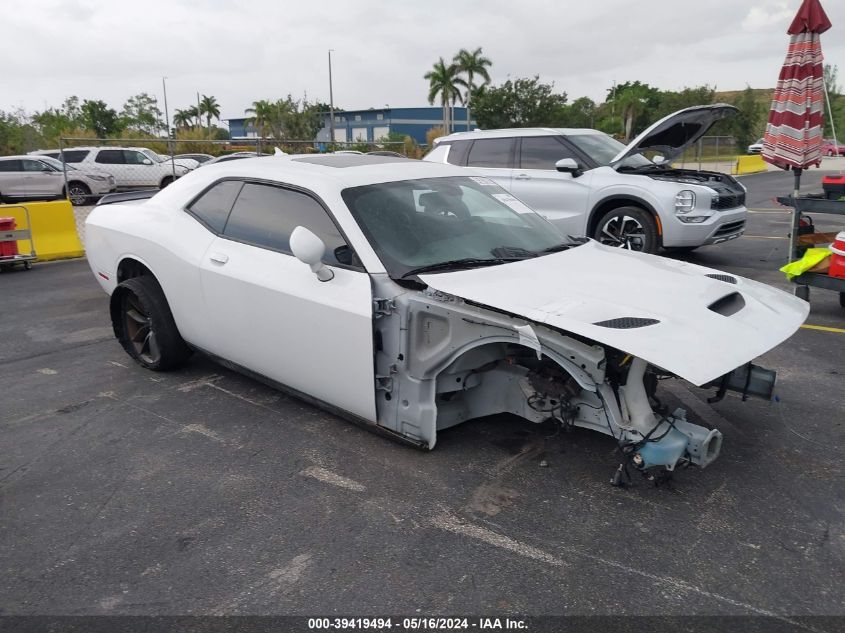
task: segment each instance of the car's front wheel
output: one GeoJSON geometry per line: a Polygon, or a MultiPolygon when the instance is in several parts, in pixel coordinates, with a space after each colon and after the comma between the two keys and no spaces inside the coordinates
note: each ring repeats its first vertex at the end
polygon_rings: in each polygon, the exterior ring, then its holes
{"type": "Polygon", "coordinates": [[[593,237],[602,244],[632,250],[649,253],[656,253],[659,246],[659,240],[656,223],[651,213],[639,207],[627,206],[611,210],[602,215],[597,224],[593,237]]]}
{"type": "Polygon", "coordinates": [[[87,203],[91,195],[91,191],[85,183],[73,182],[69,184],[68,196],[73,206],[80,206],[87,203]]]}
{"type": "Polygon", "coordinates": [[[189,358],[192,352],[180,335],[163,292],[157,281],[152,276],[142,276],[126,280],[118,285],[112,297],[111,313],[113,326],[116,337],[128,354],[143,367],[156,371],[164,371],[178,368],[189,358]]]}
{"type": "Polygon", "coordinates": [[[163,189],[170,185],[173,181],[173,177],[169,176],[163,178],[160,184],[160,188],[163,189]]]}

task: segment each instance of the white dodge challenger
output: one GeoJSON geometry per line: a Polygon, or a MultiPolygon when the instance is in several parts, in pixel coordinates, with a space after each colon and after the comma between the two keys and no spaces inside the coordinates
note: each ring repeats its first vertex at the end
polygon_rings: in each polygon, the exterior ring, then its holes
{"type": "Polygon", "coordinates": [[[696,265],[614,248],[563,234],[495,183],[458,167],[387,157],[348,155],[305,155],[243,159],[199,169],[145,200],[103,201],[86,220],[86,243],[90,267],[109,296],[114,333],[129,355],[144,367],[160,371],[180,367],[195,350],[328,409],[421,447],[434,448],[438,431],[472,418],[507,412],[537,423],[550,419],[614,436],[628,465],[654,477],[687,463],[705,467],[719,455],[722,434],[686,420],[684,410],[666,411],[655,396],[658,379],[678,378],[699,386],[712,385],[717,399],[728,390],[768,398],[776,376],[750,362],[788,338],[807,317],[808,304],[770,286],[696,265]]]}

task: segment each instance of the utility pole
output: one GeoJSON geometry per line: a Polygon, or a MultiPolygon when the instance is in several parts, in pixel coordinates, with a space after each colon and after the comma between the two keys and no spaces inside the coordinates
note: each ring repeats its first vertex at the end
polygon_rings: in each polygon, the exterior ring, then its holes
{"type": "Polygon", "coordinates": [[[173,181],[175,181],[176,177],[174,153],[172,143],[170,139],[172,138],[169,117],[166,89],[166,77],[162,77],[163,92],[165,105],[165,113],[167,132],[169,154],[171,158],[172,174],[173,181]]]}
{"type": "Polygon", "coordinates": [[[335,141],[335,121],[333,101],[332,71],[331,54],[333,49],[328,49],[329,88],[330,92],[330,137],[329,144],[333,144],[335,141]]]}

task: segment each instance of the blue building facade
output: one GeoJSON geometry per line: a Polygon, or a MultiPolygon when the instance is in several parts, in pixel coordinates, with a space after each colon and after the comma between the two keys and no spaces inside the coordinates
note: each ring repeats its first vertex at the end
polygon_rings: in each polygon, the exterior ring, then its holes
{"type": "MultiPolygon", "coordinates": [[[[334,141],[341,143],[367,142],[375,143],[393,133],[411,137],[419,144],[426,144],[426,133],[432,128],[443,126],[443,111],[440,106],[410,108],[389,108],[358,110],[335,110],[334,141]]],[[[231,139],[257,138],[256,131],[246,118],[227,119],[231,139]]],[[[466,131],[475,127],[475,121],[467,122],[467,112],[465,107],[453,107],[452,112],[452,131],[466,131]]],[[[324,113],[324,125],[313,141],[324,144],[330,140],[330,113],[324,113]]]]}

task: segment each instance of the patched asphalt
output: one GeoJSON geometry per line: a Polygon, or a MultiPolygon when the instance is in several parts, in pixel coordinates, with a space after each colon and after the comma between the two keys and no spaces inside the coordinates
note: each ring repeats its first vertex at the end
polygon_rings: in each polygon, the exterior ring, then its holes
{"type": "MultiPolygon", "coordinates": [[[[34,269],[0,275],[0,614],[361,614],[673,614],[774,615],[787,621],[806,615],[845,615],[845,532],[842,453],[845,446],[845,333],[802,330],[759,362],[779,371],[778,402],[742,401],[732,396],[712,406],[705,403],[709,392],[677,384],[661,394],[669,404],[687,406],[691,419],[717,425],[724,435],[722,455],[710,468],[680,470],[669,487],[657,487],[638,477],[624,490],[607,483],[618,461],[611,438],[585,430],[563,433],[504,416],[473,421],[439,434],[438,447],[430,454],[401,446],[224,368],[197,354],[181,371],[158,375],[133,364],[111,335],[106,299],[83,260],[34,265],[34,269]]],[[[772,172],[745,177],[751,213],[746,237],[684,256],[688,259],[791,290],[779,269],[786,257],[788,220],[770,199],[791,189],[790,175],[772,172]]],[[[845,329],[845,312],[834,293],[814,290],[809,323],[845,329]]],[[[815,216],[819,229],[845,229],[845,218],[815,216]]],[[[822,172],[805,174],[804,190],[816,188],[822,172]]],[[[719,345],[703,333],[689,332],[694,344],[719,345]]]]}

